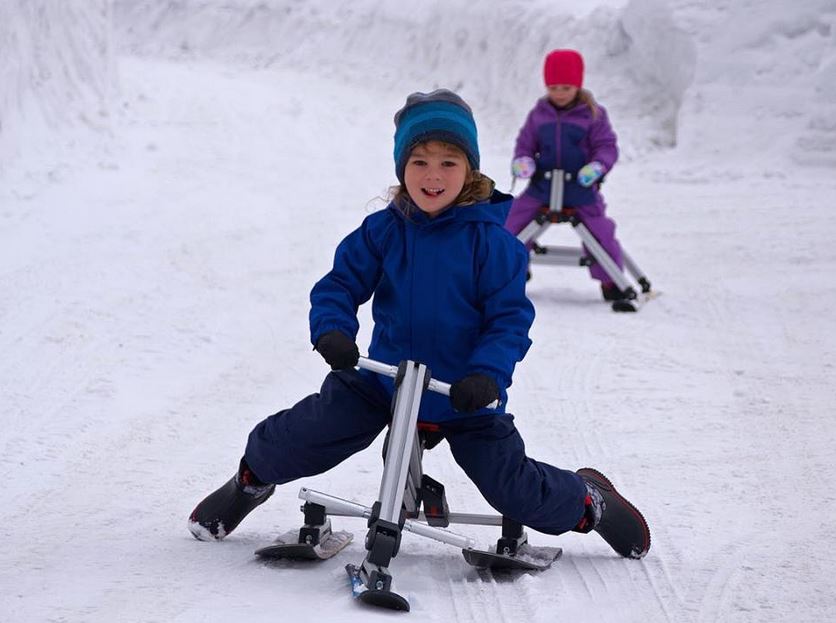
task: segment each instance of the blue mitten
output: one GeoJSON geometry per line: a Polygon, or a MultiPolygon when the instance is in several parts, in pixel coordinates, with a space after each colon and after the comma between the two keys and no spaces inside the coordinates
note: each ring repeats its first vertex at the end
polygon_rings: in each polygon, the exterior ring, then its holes
{"type": "Polygon", "coordinates": [[[592,161],[581,168],[577,174],[577,180],[580,185],[584,187],[589,187],[599,180],[605,172],[605,168],[600,162],[592,161]]]}
{"type": "Polygon", "coordinates": [[[533,158],[526,156],[522,156],[515,158],[512,162],[512,175],[517,178],[528,179],[532,177],[536,170],[536,164],[533,158]]]}

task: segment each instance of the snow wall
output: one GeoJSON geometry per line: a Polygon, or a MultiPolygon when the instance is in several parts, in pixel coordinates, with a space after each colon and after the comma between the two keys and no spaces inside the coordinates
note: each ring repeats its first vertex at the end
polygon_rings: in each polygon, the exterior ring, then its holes
{"type": "Polygon", "coordinates": [[[696,49],[689,36],[675,26],[669,8],[660,0],[599,3],[581,12],[575,2],[465,2],[458,0],[421,2],[420,11],[405,9],[403,2],[362,0],[338,4],[328,0],[242,0],[234,3],[220,0],[116,0],[120,39],[128,52],[142,54],[233,59],[264,68],[276,65],[313,73],[333,81],[337,100],[341,81],[364,84],[375,90],[411,92],[444,86],[459,91],[480,114],[505,119],[515,133],[531,105],[542,93],[542,59],[550,49],[575,46],[585,54],[587,85],[631,134],[623,143],[639,147],[676,145],[678,111],[695,71],[696,49]]]}
{"type": "Polygon", "coordinates": [[[0,4],[0,100],[0,171],[4,164],[24,155],[42,161],[73,142],[71,128],[78,128],[83,136],[107,131],[110,101],[115,89],[115,71],[112,38],[112,5],[110,0],[3,0],[0,4]]]}
{"type": "Polygon", "coordinates": [[[115,51],[184,60],[204,58],[245,63],[249,66],[291,68],[333,81],[336,105],[341,83],[368,85],[370,89],[405,93],[445,86],[459,90],[473,105],[481,121],[503,145],[511,141],[531,104],[543,92],[540,76],[543,55],[554,47],[577,47],[587,59],[587,85],[610,110],[625,158],[673,147],[712,159],[751,158],[774,161],[788,156],[797,164],[836,167],[836,0],[805,0],[788,8],[784,0],[718,0],[709,7],[686,0],[602,0],[582,6],[568,0],[536,0],[471,3],[463,0],[427,1],[415,12],[396,0],[359,0],[340,4],[325,0],[5,0],[0,6],[0,169],[20,155],[34,154],[40,166],[57,151],[106,132],[117,105],[115,51]],[[763,131],[778,118],[782,132],[763,131]],[[759,137],[753,150],[751,136],[759,137]]]}
{"type": "Polygon", "coordinates": [[[493,1],[429,0],[413,11],[397,0],[357,0],[339,5],[328,0],[115,0],[122,46],[132,53],[239,60],[254,65],[292,67],[334,81],[337,98],[340,81],[368,84],[370,88],[407,92],[447,86],[462,92],[499,141],[510,142],[532,103],[542,92],[540,74],[543,55],[555,47],[575,47],[584,53],[587,63],[587,85],[609,109],[625,158],[673,147],[701,155],[710,162],[732,158],[760,159],[769,166],[787,157],[796,164],[836,166],[836,0],[809,0],[788,5],[785,0],[715,0],[709,4],[683,0],[600,0],[586,4],[568,0],[493,1]],[[777,119],[783,131],[777,136],[763,131],[777,119]],[[753,151],[751,136],[759,137],[753,151]]]}

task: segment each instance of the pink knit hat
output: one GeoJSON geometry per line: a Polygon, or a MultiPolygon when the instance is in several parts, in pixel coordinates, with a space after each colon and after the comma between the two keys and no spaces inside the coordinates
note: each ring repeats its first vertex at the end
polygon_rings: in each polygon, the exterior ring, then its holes
{"type": "Polygon", "coordinates": [[[550,52],[546,57],[544,65],[544,79],[546,86],[556,85],[560,84],[567,85],[572,85],[581,89],[583,83],[584,65],[583,57],[577,51],[569,49],[557,49],[550,52]]]}

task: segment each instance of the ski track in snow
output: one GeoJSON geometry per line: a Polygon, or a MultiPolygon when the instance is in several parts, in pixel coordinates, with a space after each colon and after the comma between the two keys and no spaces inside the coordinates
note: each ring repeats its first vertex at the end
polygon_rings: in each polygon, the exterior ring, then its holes
{"type": "MultiPolygon", "coordinates": [[[[351,602],[344,564],[363,560],[364,521],[336,517],[335,528],[354,531],[355,541],[333,559],[317,564],[257,562],[251,552],[302,521],[296,491],[303,485],[370,505],[379,485],[381,441],[326,475],[285,486],[223,543],[196,543],[185,528],[192,505],[231,475],[255,421],[316,390],[326,370],[307,342],[307,294],[312,283],[329,267],[335,243],[380,204],[372,199],[391,183],[391,116],[405,94],[376,92],[340,78],[329,81],[290,69],[256,69],[210,62],[123,58],[123,110],[117,115],[113,151],[54,178],[35,194],[21,193],[0,211],[0,393],[3,403],[0,467],[8,492],[0,517],[10,534],[0,556],[0,619],[7,621],[274,621],[278,612],[292,620],[364,621],[392,617],[351,602]]],[[[836,525],[826,509],[833,507],[833,374],[836,345],[828,323],[836,297],[831,285],[836,263],[833,249],[836,184],[832,176],[791,166],[726,164],[722,157],[663,152],[620,163],[604,190],[622,242],[664,294],[636,314],[613,315],[582,269],[535,266],[528,291],[537,308],[531,353],[518,368],[509,403],[531,456],[565,468],[598,467],[644,512],[651,526],[653,548],[643,561],[622,560],[597,535],[528,535],[532,544],[564,547],[564,556],[545,573],[504,576],[470,568],[454,549],[407,534],[392,567],[396,589],[411,601],[413,618],[464,623],[582,621],[825,621],[836,605],[836,585],[829,569],[836,525]]],[[[424,458],[428,473],[445,483],[453,511],[491,512],[442,445],[424,458]]],[[[492,143],[490,129],[482,132],[485,169],[505,171],[508,145],[492,143]]],[[[494,530],[453,526],[488,547],[498,537],[494,530]]],[[[571,230],[555,227],[547,235],[558,244],[576,243],[571,230]]],[[[368,310],[362,310],[361,344],[369,338],[368,310]]],[[[695,4],[686,4],[693,20],[707,19],[695,4]]]]}

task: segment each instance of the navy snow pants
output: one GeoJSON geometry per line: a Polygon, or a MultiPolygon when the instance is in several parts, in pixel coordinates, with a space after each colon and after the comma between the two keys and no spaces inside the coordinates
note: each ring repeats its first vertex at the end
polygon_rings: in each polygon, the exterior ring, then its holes
{"type": "MultiPolygon", "coordinates": [[[[331,372],[324,381],[319,393],[308,396],[290,408],[268,417],[254,428],[249,437],[245,455],[247,463],[260,480],[270,483],[283,484],[299,478],[323,473],[357,452],[369,446],[391,420],[390,399],[381,389],[354,370],[331,372]]],[[[449,444],[454,459],[496,511],[535,530],[550,534],[560,534],[576,527],[583,513],[586,489],[582,479],[573,472],[559,469],[526,456],[524,443],[513,423],[513,416],[507,415],[479,415],[439,423],[440,430],[449,444]]]]}

